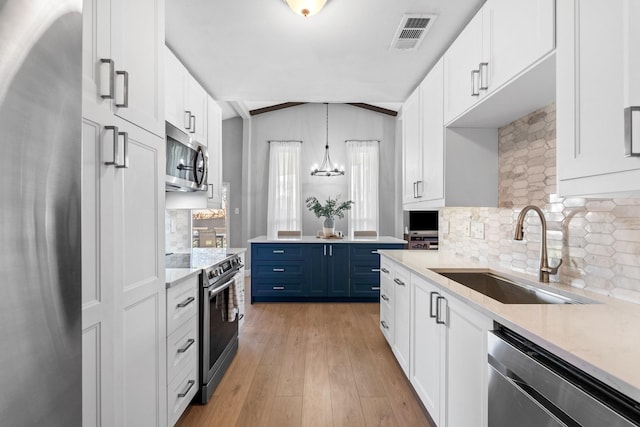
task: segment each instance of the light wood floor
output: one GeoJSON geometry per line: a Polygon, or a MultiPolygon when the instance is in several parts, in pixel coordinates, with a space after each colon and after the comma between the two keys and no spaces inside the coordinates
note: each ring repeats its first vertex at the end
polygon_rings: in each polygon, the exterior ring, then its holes
{"type": "Polygon", "coordinates": [[[378,327],[379,305],[374,303],[257,303],[247,305],[246,322],[240,332],[239,351],[209,403],[205,405],[191,405],[178,423],[179,427],[224,426],[254,427],[259,426],[431,426],[378,327]]]}

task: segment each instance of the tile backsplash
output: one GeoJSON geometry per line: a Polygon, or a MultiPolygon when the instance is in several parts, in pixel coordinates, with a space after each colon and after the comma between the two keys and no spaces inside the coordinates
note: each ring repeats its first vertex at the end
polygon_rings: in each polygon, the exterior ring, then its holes
{"type": "Polygon", "coordinates": [[[192,243],[191,232],[191,211],[187,209],[167,209],[165,212],[165,240],[166,252],[190,252],[192,243]]]}
{"type": "Polygon", "coordinates": [[[541,228],[538,217],[532,213],[528,214],[523,242],[513,240],[517,216],[523,207],[530,204],[538,206],[545,212],[548,228],[548,255],[552,266],[563,260],[559,273],[550,279],[618,298],[640,303],[640,199],[603,199],[561,198],[556,195],[556,153],[555,104],[551,104],[499,129],[499,208],[444,208],[440,210],[440,248],[495,265],[532,274],[536,279],[539,265],[541,228]]]}

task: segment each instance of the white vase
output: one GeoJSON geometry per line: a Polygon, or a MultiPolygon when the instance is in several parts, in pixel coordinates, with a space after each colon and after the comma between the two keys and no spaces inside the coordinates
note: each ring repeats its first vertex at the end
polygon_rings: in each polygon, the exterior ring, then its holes
{"type": "Polygon", "coordinates": [[[333,219],[331,218],[325,218],[324,222],[323,223],[323,232],[325,237],[335,236],[335,223],[333,219]]]}

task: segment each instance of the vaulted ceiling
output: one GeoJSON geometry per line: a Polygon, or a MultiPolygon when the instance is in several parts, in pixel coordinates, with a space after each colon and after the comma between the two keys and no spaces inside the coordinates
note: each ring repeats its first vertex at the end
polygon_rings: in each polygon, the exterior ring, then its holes
{"type": "MultiPolygon", "coordinates": [[[[282,0],[166,0],[166,43],[217,101],[231,101],[235,109],[252,110],[286,102],[339,102],[366,103],[396,111],[485,0],[329,0],[323,10],[309,18],[294,14],[282,0]],[[399,50],[391,48],[393,39],[405,14],[422,14],[437,15],[429,24],[424,39],[415,50],[399,50]]],[[[223,105],[224,118],[234,115],[234,111],[223,105]]]]}

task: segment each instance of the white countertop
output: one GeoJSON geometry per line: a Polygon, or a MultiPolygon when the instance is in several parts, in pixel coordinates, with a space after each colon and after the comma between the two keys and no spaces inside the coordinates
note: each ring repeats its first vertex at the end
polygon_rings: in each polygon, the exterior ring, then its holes
{"type": "Polygon", "coordinates": [[[358,238],[350,238],[346,237],[342,238],[321,238],[314,236],[288,237],[286,238],[267,238],[267,236],[260,236],[249,240],[249,243],[333,243],[337,244],[340,243],[358,243],[381,244],[404,244],[408,243],[404,240],[389,236],[366,237],[358,238]]]}
{"type": "Polygon", "coordinates": [[[165,278],[166,288],[169,288],[181,281],[199,273],[205,268],[212,266],[230,255],[239,254],[246,251],[246,248],[194,248],[190,251],[191,257],[191,268],[165,268],[165,278]]]}
{"type": "Polygon", "coordinates": [[[488,266],[471,259],[449,255],[440,251],[380,250],[381,254],[400,263],[459,299],[466,304],[516,332],[639,402],[640,398],[640,305],[623,301],[564,285],[548,284],[552,288],[601,302],[600,304],[503,304],[434,272],[430,269],[463,268],[489,270],[536,284],[542,287],[547,285],[538,283],[535,277],[488,266]]]}

